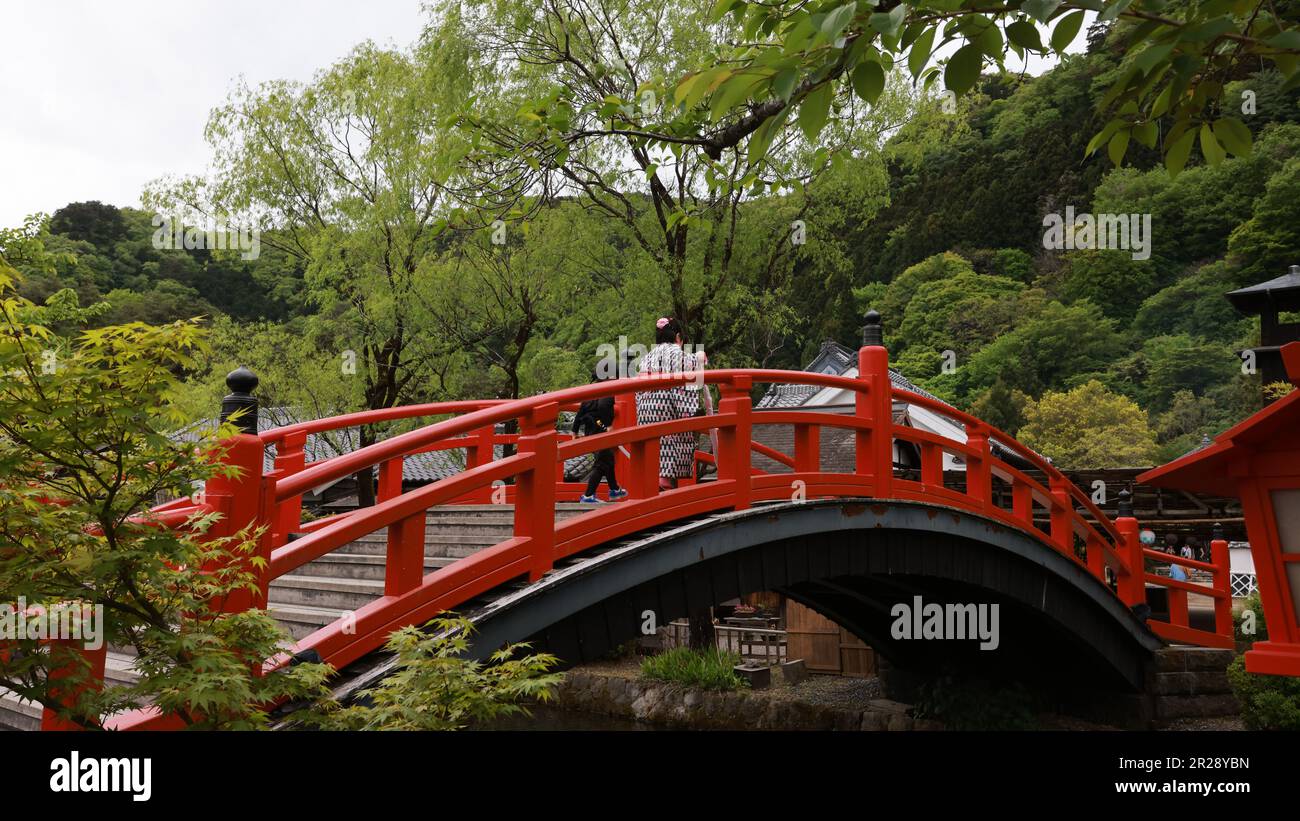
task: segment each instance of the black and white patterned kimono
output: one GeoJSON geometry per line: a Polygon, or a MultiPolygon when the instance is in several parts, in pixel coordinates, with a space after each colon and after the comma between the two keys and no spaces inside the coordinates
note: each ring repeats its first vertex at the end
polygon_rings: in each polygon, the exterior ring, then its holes
{"type": "MultiPolygon", "coordinates": [[[[682,386],[636,393],[637,424],[645,424],[675,420],[696,415],[700,406],[699,385],[695,380],[701,367],[697,355],[685,353],[678,345],[671,343],[660,343],[650,350],[641,361],[639,371],[643,376],[677,374],[683,377],[682,386]]],[[[660,465],[659,476],[665,478],[686,478],[693,474],[697,437],[696,432],[681,432],[660,437],[660,465]]]]}

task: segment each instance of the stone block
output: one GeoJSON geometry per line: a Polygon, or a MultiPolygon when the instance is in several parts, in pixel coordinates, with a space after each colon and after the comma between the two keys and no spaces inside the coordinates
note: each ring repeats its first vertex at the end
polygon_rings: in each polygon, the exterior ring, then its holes
{"type": "Polygon", "coordinates": [[[763,666],[750,666],[741,664],[733,668],[736,674],[749,683],[750,688],[754,690],[765,689],[771,686],[771,671],[769,667],[763,666]]]}
{"type": "Polygon", "coordinates": [[[1200,718],[1236,715],[1239,711],[1239,704],[1234,696],[1225,694],[1216,695],[1160,696],[1155,699],[1156,717],[1161,720],[1181,718],[1200,718]]]}
{"type": "Polygon", "coordinates": [[[861,727],[862,731],[886,731],[888,714],[872,710],[862,712],[861,727]]]}
{"type": "Polygon", "coordinates": [[[785,684],[791,686],[796,685],[808,678],[807,666],[802,658],[785,662],[780,665],[781,669],[782,678],[785,684]]]}

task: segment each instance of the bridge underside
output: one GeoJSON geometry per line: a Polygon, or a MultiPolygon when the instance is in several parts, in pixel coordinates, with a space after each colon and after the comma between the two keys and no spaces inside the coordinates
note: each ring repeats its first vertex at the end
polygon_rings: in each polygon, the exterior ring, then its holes
{"type": "Polygon", "coordinates": [[[770,505],[708,517],[636,539],[551,575],[472,614],[480,632],[474,645],[482,656],[507,642],[525,640],[571,664],[595,660],[640,634],[649,610],[660,625],[696,610],[757,591],[776,590],[832,618],[871,645],[897,668],[923,673],[957,670],[996,678],[1116,691],[1139,691],[1159,641],[1115,596],[1085,570],[1021,531],[960,511],[906,502],[871,500],[830,500],[770,505]],[[998,648],[981,651],[978,641],[904,640],[891,636],[891,607],[897,602],[912,604],[917,595],[927,604],[1000,604],[998,648]]]}

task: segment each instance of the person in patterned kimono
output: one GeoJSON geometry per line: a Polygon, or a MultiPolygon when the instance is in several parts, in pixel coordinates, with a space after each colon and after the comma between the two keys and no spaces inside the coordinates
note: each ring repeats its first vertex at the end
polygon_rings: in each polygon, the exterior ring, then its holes
{"type": "MultiPolygon", "coordinates": [[[[696,377],[703,364],[698,355],[685,352],[682,347],[684,339],[677,319],[664,317],[656,322],[656,344],[641,360],[639,373],[644,376],[677,374],[683,378],[679,386],[636,393],[637,424],[647,424],[676,420],[698,415],[700,406],[699,385],[696,377]]],[[[660,437],[659,490],[675,488],[680,478],[691,476],[693,472],[697,438],[695,432],[681,432],[660,437]]]]}

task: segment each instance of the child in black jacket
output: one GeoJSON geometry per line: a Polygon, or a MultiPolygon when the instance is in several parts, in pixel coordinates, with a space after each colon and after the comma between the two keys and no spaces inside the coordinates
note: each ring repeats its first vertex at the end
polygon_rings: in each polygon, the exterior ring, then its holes
{"type": "MultiPolygon", "coordinates": [[[[602,397],[582,402],[574,419],[572,429],[579,436],[603,433],[611,429],[614,417],[614,397],[602,397]]],[[[609,488],[609,501],[615,501],[627,496],[627,491],[620,488],[615,475],[615,457],[613,449],[606,449],[595,452],[595,463],[587,484],[585,493],[579,500],[584,503],[594,503],[599,501],[595,495],[602,480],[607,481],[609,488]]],[[[599,376],[593,373],[593,381],[599,381],[599,376]]]]}

